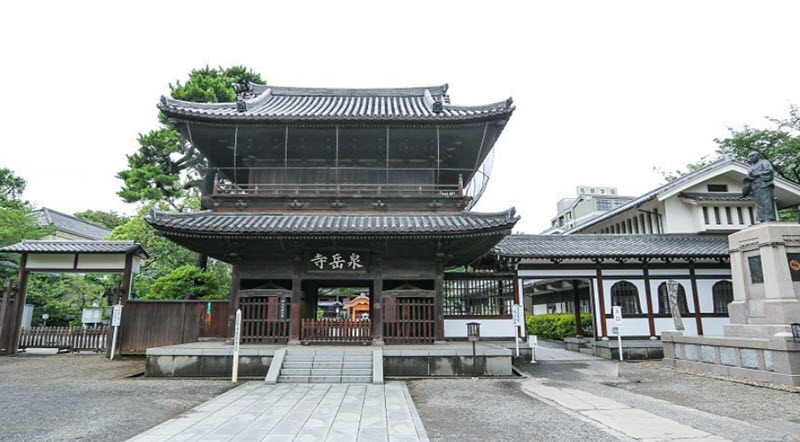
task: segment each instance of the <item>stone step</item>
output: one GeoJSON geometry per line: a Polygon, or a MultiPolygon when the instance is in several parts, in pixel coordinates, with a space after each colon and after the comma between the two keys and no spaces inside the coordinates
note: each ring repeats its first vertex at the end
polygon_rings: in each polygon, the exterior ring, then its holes
{"type": "Polygon", "coordinates": [[[591,348],[580,348],[579,351],[580,353],[590,355],[594,355],[593,349],[591,348]]]}

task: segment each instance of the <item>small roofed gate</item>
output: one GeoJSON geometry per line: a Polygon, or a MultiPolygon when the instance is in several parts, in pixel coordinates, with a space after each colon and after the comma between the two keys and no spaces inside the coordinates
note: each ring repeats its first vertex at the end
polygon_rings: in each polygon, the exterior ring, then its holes
{"type": "Polygon", "coordinates": [[[389,344],[433,344],[435,337],[434,291],[422,289],[409,284],[405,284],[395,289],[384,291],[384,343],[389,344]]]}
{"type": "Polygon", "coordinates": [[[290,323],[290,303],[291,291],[279,288],[259,289],[241,290],[239,297],[239,307],[242,311],[241,340],[242,344],[280,344],[287,343],[289,339],[290,323]]]}

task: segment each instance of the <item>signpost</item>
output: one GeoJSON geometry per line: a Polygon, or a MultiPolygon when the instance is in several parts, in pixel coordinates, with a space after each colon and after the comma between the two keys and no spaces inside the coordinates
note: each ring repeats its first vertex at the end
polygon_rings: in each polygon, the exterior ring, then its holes
{"type": "Polygon", "coordinates": [[[524,311],[522,306],[518,304],[514,304],[512,308],[512,317],[514,329],[515,344],[516,350],[516,356],[519,357],[519,332],[524,325],[524,311]]]}
{"type": "Polygon", "coordinates": [[[117,304],[113,306],[112,312],[111,325],[113,328],[112,345],[111,350],[110,359],[113,360],[115,355],[116,346],[118,330],[121,324],[121,319],[123,304],[117,304]]]}
{"type": "Polygon", "coordinates": [[[621,330],[623,322],[622,318],[621,307],[619,306],[614,306],[612,307],[614,322],[615,326],[612,328],[612,332],[616,334],[618,339],[619,359],[621,361],[623,361],[623,350],[621,336],[621,330]]]}
{"type": "Polygon", "coordinates": [[[234,338],[233,361],[232,378],[232,382],[236,383],[238,379],[239,353],[242,314],[241,309],[238,309],[236,313],[235,323],[234,338]]]}

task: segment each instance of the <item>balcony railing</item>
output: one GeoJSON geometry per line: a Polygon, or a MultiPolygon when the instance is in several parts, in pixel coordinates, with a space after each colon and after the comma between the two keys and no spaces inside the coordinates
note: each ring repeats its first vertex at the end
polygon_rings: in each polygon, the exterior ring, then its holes
{"type": "Polygon", "coordinates": [[[225,196],[254,196],[277,197],[306,196],[337,197],[344,196],[355,197],[359,196],[374,197],[464,197],[463,185],[421,184],[356,184],[338,183],[323,184],[319,183],[299,184],[268,184],[262,183],[252,184],[215,183],[214,195],[225,196]]]}

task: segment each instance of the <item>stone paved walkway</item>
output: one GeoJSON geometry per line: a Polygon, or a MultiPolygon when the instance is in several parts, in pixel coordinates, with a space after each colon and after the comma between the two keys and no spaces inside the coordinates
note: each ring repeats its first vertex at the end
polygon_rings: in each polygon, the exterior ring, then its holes
{"type": "Polygon", "coordinates": [[[392,382],[382,385],[332,384],[283,384],[269,385],[259,382],[249,382],[131,439],[135,441],[380,441],[420,441],[428,439],[404,382],[392,382]]]}

